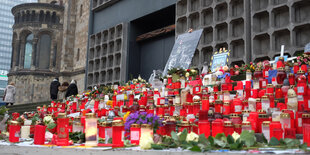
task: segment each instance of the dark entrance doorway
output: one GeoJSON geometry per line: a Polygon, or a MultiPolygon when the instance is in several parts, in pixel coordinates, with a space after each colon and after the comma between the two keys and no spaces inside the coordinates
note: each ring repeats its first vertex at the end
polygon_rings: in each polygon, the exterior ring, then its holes
{"type": "Polygon", "coordinates": [[[153,32],[170,26],[175,24],[175,5],[174,5],[158,11],[135,20],[130,23],[130,29],[128,61],[128,79],[137,78],[140,74],[143,79],[148,80],[153,70],[159,69],[163,70],[172,50],[175,40],[175,34],[174,29],[170,31],[163,33],[158,33],[158,35],[151,36],[147,35],[153,32]],[[148,36],[147,38],[141,39],[137,41],[137,36],[138,38],[141,36],[148,36]]]}

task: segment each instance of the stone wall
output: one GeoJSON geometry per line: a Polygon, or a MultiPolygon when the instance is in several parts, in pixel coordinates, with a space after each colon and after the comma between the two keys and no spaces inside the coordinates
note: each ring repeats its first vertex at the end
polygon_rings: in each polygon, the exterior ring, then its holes
{"type": "Polygon", "coordinates": [[[54,78],[53,76],[41,76],[35,75],[37,76],[31,75],[24,75],[20,76],[12,76],[9,78],[9,82],[14,82],[16,87],[16,91],[15,100],[16,100],[15,104],[19,104],[37,102],[47,101],[50,100],[50,93],[49,88],[50,90],[50,84],[54,78]]]}

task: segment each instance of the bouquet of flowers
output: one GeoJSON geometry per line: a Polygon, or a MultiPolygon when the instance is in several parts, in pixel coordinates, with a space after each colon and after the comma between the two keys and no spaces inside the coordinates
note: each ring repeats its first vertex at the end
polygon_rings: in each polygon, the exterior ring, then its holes
{"type": "Polygon", "coordinates": [[[310,65],[310,56],[307,54],[303,54],[297,57],[297,62],[299,66],[304,65],[310,65]]]}
{"type": "Polygon", "coordinates": [[[138,111],[134,113],[131,113],[127,118],[125,124],[125,129],[128,133],[130,130],[131,124],[148,124],[152,125],[152,126],[154,130],[158,129],[158,127],[162,126],[162,121],[157,115],[151,114],[146,113],[148,112],[142,112],[138,111]]]}

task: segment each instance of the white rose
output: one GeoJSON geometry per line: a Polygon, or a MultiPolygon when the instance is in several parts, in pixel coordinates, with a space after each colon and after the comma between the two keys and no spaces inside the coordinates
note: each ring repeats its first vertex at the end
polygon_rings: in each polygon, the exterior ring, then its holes
{"type": "Polygon", "coordinates": [[[43,120],[44,123],[47,124],[54,122],[53,118],[50,116],[45,116],[43,120]]]}
{"type": "Polygon", "coordinates": [[[140,142],[139,144],[141,149],[145,150],[150,149],[151,149],[151,144],[155,143],[154,142],[152,136],[149,134],[142,134],[140,138],[140,142]]]}
{"type": "Polygon", "coordinates": [[[235,141],[240,138],[240,135],[236,132],[235,131],[232,135],[232,137],[233,137],[235,141]]]}
{"type": "Polygon", "coordinates": [[[198,142],[199,137],[196,133],[192,132],[191,133],[187,135],[186,140],[187,142],[192,141],[198,142]]]}

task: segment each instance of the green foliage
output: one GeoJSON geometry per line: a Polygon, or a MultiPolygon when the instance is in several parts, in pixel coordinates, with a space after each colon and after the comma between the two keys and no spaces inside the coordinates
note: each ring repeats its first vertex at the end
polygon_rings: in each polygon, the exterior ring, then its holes
{"type": "Polygon", "coordinates": [[[38,114],[35,114],[31,120],[32,120],[32,121],[31,125],[35,125],[37,121],[41,121],[41,120],[38,114]]]}
{"type": "Polygon", "coordinates": [[[82,132],[75,132],[73,133],[69,133],[69,139],[73,141],[75,143],[84,143],[85,141],[85,134],[82,132]]]}
{"type": "Polygon", "coordinates": [[[109,138],[108,140],[108,144],[112,144],[112,138],[109,138]]]}
{"type": "Polygon", "coordinates": [[[254,145],[256,141],[256,139],[253,131],[250,131],[246,130],[242,132],[240,136],[240,141],[243,141],[247,147],[250,147],[254,145]]]}
{"type": "Polygon", "coordinates": [[[105,139],[101,138],[99,138],[98,143],[103,144],[105,144],[105,139]]]}
{"type": "Polygon", "coordinates": [[[295,139],[281,139],[280,141],[275,138],[271,138],[270,142],[268,144],[266,139],[262,134],[262,142],[257,142],[253,131],[243,131],[238,139],[235,140],[230,134],[226,137],[224,133],[217,134],[215,137],[209,136],[207,139],[204,134],[199,135],[198,141],[186,141],[187,134],[187,130],[183,130],[182,133],[177,134],[176,132],[172,131],[171,133],[171,137],[167,136],[162,136],[162,141],[156,144],[152,144],[152,148],[156,150],[160,150],[179,147],[185,149],[195,152],[202,152],[219,149],[239,150],[248,149],[264,148],[269,146],[283,149],[290,148],[298,148],[302,150],[307,151],[307,144],[300,144],[299,140],[295,139]]]}
{"type": "Polygon", "coordinates": [[[8,111],[9,109],[5,107],[7,106],[0,106],[0,115],[6,115],[4,114],[8,113],[8,111]]]}
{"type": "Polygon", "coordinates": [[[53,121],[52,123],[50,123],[47,125],[47,129],[53,129],[57,126],[56,125],[53,121]]]}
{"type": "Polygon", "coordinates": [[[277,138],[273,137],[272,137],[269,142],[268,146],[279,146],[280,144],[279,140],[277,138]]]}

